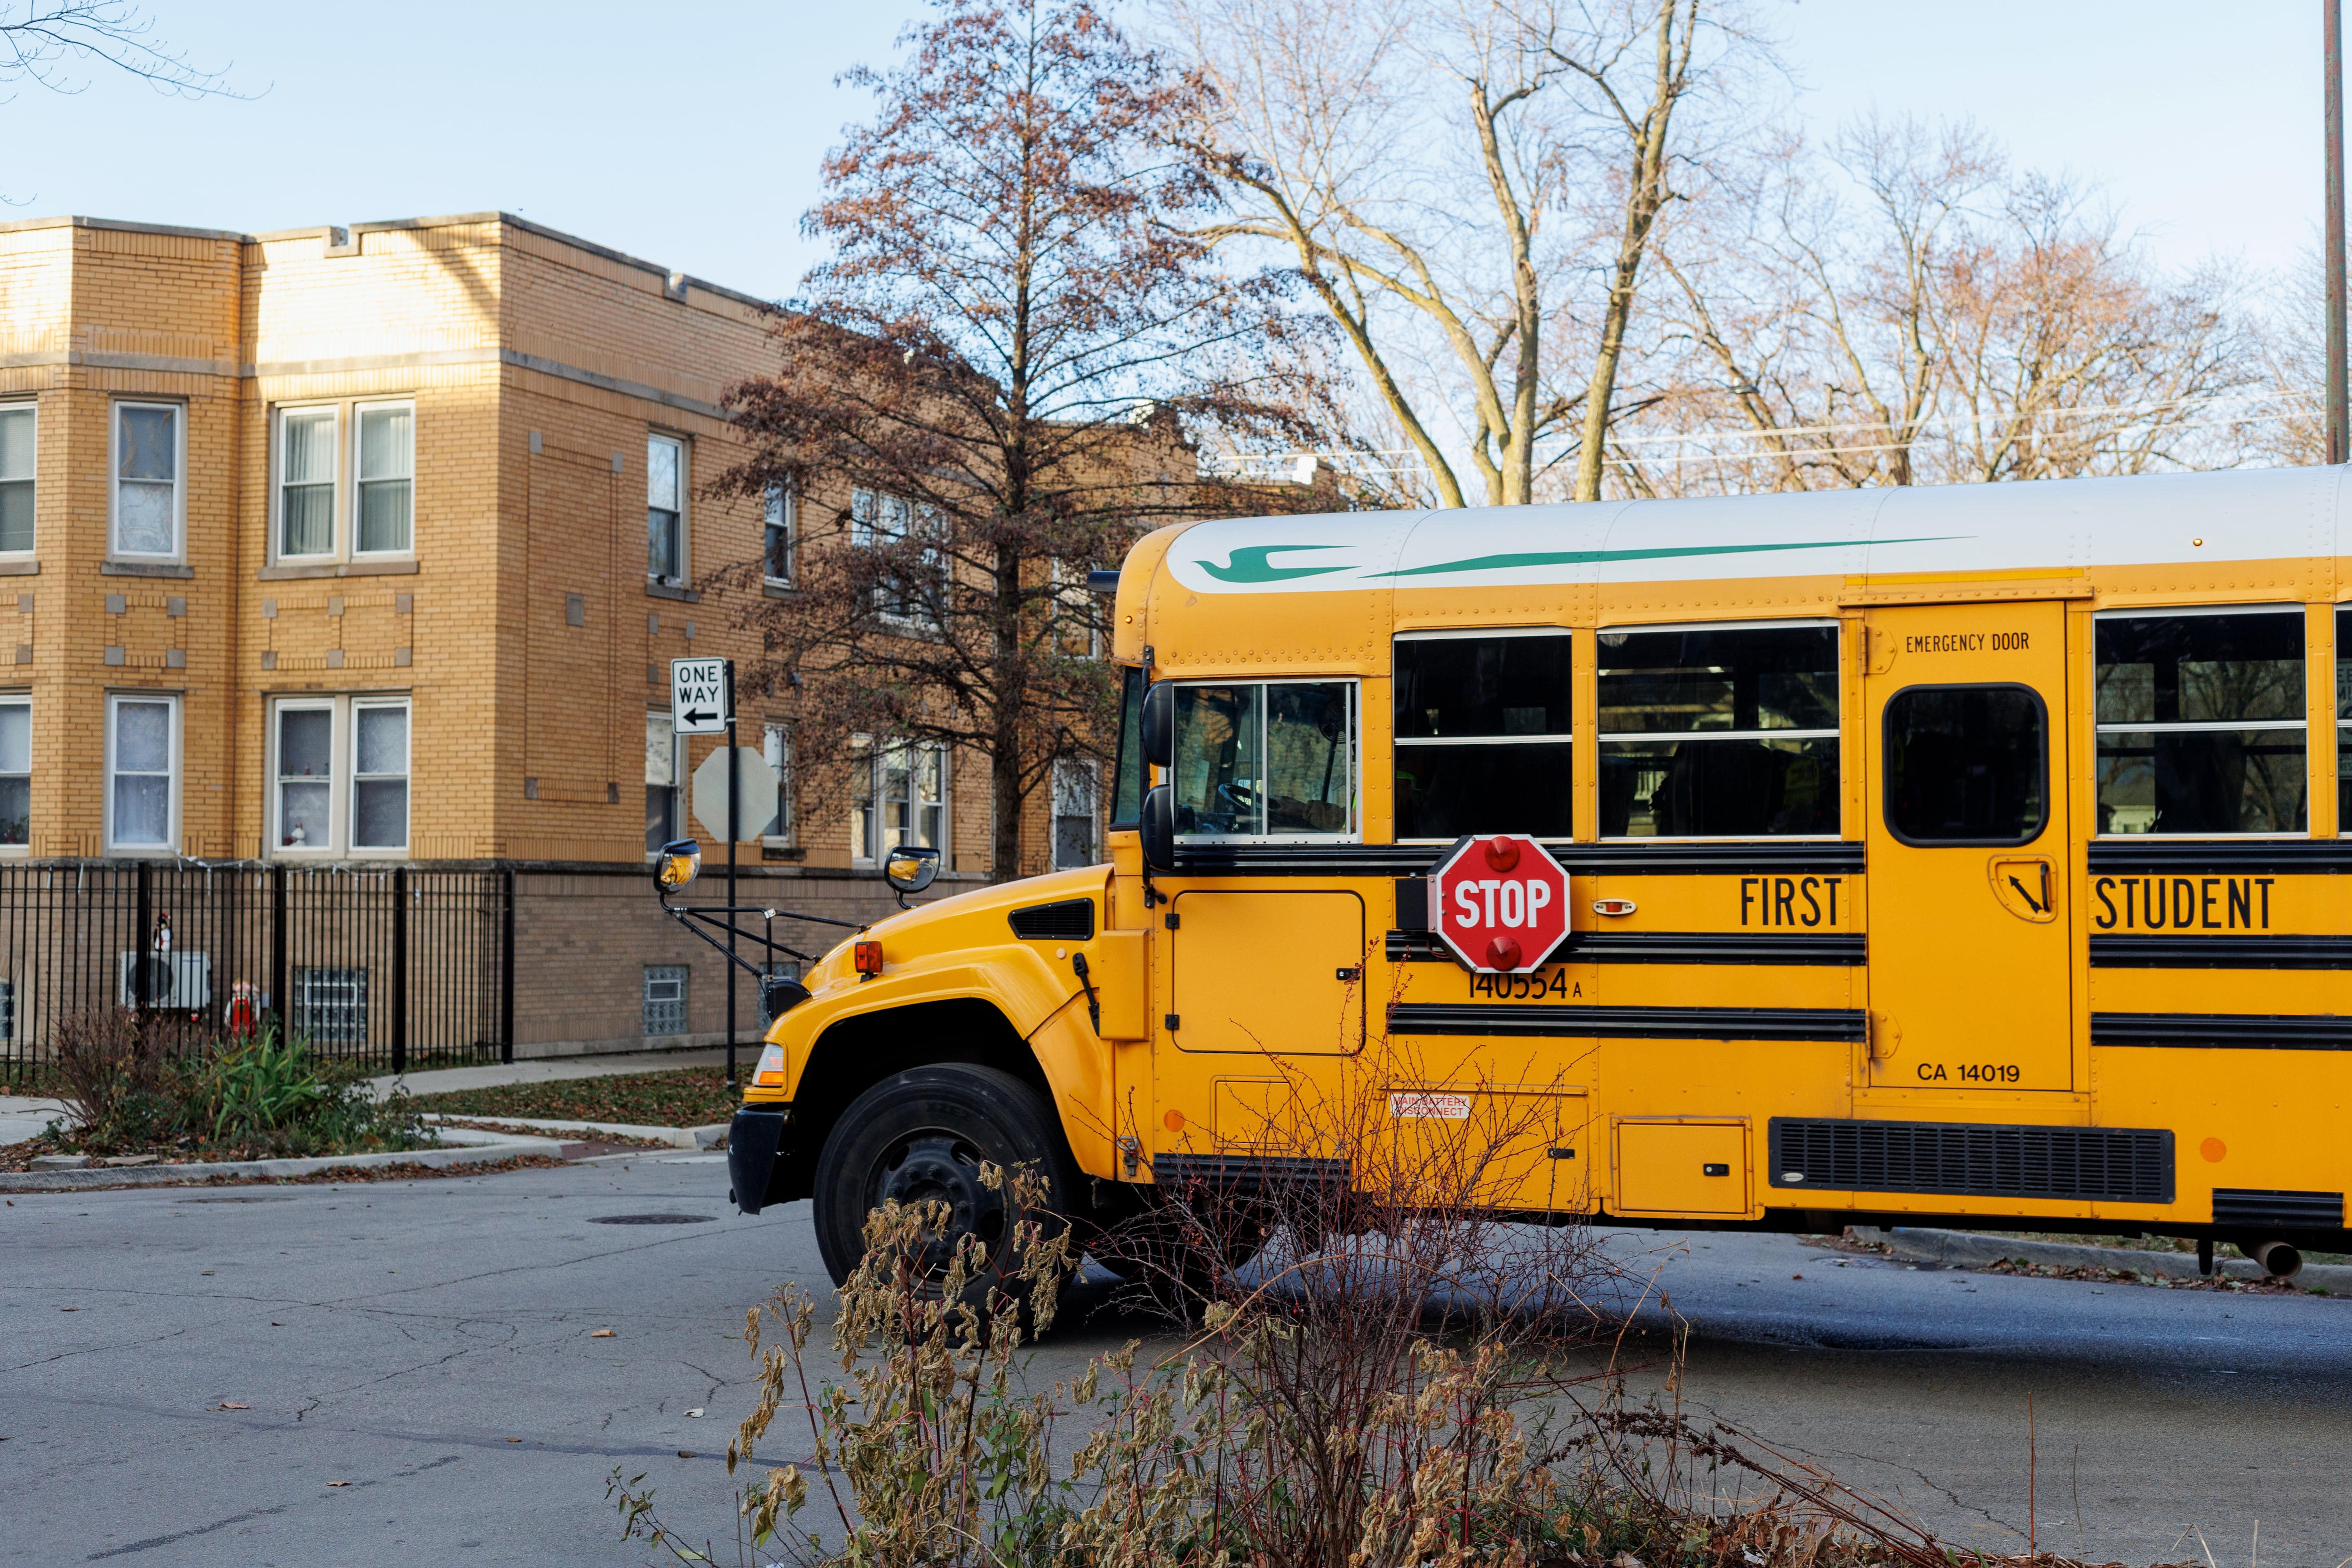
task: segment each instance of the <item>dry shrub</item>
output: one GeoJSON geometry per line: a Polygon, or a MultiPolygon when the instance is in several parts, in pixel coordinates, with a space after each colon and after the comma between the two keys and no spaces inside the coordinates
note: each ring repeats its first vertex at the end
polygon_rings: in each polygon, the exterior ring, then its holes
{"type": "Polygon", "coordinates": [[[261,1158],[420,1148],[433,1142],[410,1096],[373,1100],[357,1077],[319,1058],[300,1037],[282,1036],[274,1021],[251,1037],[223,1038],[181,1015],[110,1007],[68,1014],[56,1026],[52,1047],[59,1096],[73,1108],[71,1125],[60,1130],[59,1145],[93,1155],[167,1148],[238,1158],[261,1158]]]}
{"type": "Polygon", "coordinates": [[[170,1142],[181,1135],[186,1076],[184,1063],[194,1039],[189,1025],[178,1016],[104,1006],[69,1014],[59,1019],[52,1036],[52,1056],[58,1096],[73,1107],[72,1140],[81,1149],[100,1153],[170,1142]]]}
{"type": "MultiPolygon", "coordinates": [[[[1006,1238],[1015,1264],[982,1309],[958,1300],[988,1265],[981,1242],[966,1239],[940,1271],[935,1238],[945,1207],[885,1205],[868,1219],[866,1257],[842,1289],[831,1342],[841,1381],[811,1374],[817,1304],[791,1286],[746,1318],[760,1399],[728,1449],[730,1475],[788,1410],[805,1416],[809,1460],[774,1468],[738,1495],[738,1559],[882,1568],[1948,1568],[1966,1558],[1882,1502],[1729,1426],[1689,1421],[1679,1408],[1680,1336],[1673,1335],[1662,1395],[1629,1402],[1622,1351],[1652,1283],[1616,1269],[1569,1205],[1502,1218],[1496,1205],[1536,1192],[1530,1173],[1583,1126],[1562,1117],[1557,1089],[1431,1077],[1427,1064],[1391,1060],[1353,1078],[1376,1088],[1358,1097],[1275,1094],[1246,1164],[1169,1163],[1157,1205],[1093,1245],[1130,1279],[1129,1295],[1180,1309],[1189,1332],[1155,1361],[1132,1342],[1044,1393],[1024,1390],[1021,1348],[1055,1321],[1074,1235],[1036,1211],[1044,1188],[1024,1172],[1012,1175],[1024,1216],[1006,1238]],[[1462,1094],[1469,1103],[1389,1100],[1391,1092],[1462,1094]]],[[[690,1563],[717,1561],[709,1540],[692,1548],[658,1518],[652,1490],[616,1469],[608,1487],[625,1530],[690,1563]]]]}

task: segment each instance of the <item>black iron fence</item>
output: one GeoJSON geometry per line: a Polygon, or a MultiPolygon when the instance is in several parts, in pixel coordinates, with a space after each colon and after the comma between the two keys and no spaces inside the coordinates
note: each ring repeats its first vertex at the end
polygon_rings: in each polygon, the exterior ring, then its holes
{"type": "Polygon", "coordinates": [[[277,1024],[329,1058],[399,1072],[415,1064],[512,1059],[514,874],[511,870],[147,862],[65,861],[0,864],[0,1063],[10,1079],[37,1078],[58,1021],[89,1009],[117,1006],[176,1013],[229,1035],[277,1024]]]}

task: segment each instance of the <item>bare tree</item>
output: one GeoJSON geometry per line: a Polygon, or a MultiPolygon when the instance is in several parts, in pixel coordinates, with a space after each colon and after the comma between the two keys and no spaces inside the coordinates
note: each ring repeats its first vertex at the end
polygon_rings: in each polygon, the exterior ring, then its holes
{"type": "Polygon", "coordinates": [[[1598,496],[1601,468],[1596,437],[1613,419],[1628,332],[1656,227],[1674,193],[1679,111],[1696,88],[1701,0],[1459,0],[1438,13],[1403,0],[1166,0],[1169,13],[1207,89],[1183,146],[1221,186],[1234,215],[1200,231],[1218,244],[1262,244],[1287,254],[1353,350],[1370,391],[1429,473],[1443,505],[1467,504],[1458,458],[1492,505],[1536,500],[1538,442],[1582,434],[1574,489],[1580,499],[1598,496]],[[1584,276],[1601,280],[1580,332],[1572,299],[1584,276]]]}
{"type": "Polygon", "coordinates": [[[1138,531],[1184,516],[1278,509],[1286,493],[1195,479],[1191,439],[1212,433],[1289,446],[1319,442],[1330,410],[1313,369],[1320,321],[1288,308],[1286,279],[1223,270],[1192,233],[1212,210],[1207,184],[1165,152],[1190,90],[1083,0],[945,0],[936,19],[908,34],[909,58],[890,75],[859,69],[845,79],[877,90],[877,113],[824,161],[827,195],[804,224],[835,248],[773,325],[781,367],[728,395],[752,452],[719,486],[750,497],[797,486],[809,540],[791,597],[755,601],[771,678],[798,695],[803,758],[812,783],[857,766],[860,744],[928,744],[982,758],[989,768],[995,877],[1020,875],[1024,805],[1063,759],[1099,756],[1115,700],[1086,570],[1117,563],[1138,531]]]}
{"type": "Polygon", "coordinates": [[[26,0],[26,5],[0,4],[0,85],[28,81],[55,92],[74,93],[87,86],[79,72],[89,67],[109,68],[142,79],[159,90],[185,97],[239,96],[227,85],[226,66],[216,71],[192,65],[187,54],[155,34],[153,20],[126,0],[26,0]]]}
{"type": "Polygon", "coordinates": [[[2217,268],[2166,278],[2077,186],[2032,175],[2012,177],[2000,150],[1974,128],[1873,121],[1843,132],[1823,159],[1793,143],[1776,148],[1749,184],[1745,204],[1726,204],[1679,229],[1659,260],[1675,284],[1669,309],[1685,360],[1678,395],[1617,438],[1611,460],[1621,484],[1636,493],[1800,489],[2121,473],[2241,461],[2248,450],[2240,398],[2262,380],[2232,285],[2217,268]]]}

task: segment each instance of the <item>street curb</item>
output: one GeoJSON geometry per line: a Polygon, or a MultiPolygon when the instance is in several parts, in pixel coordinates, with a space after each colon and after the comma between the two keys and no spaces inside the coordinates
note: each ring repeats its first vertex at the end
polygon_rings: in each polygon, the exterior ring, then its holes
{"type": "Polygon", "coordinates": [[[0,1192],[26,1193],[100,1186],[168,1185],[199,1183],[218,1176],[268,1177],[306,1174],[327,1170],[404,1163],[437,1168],[467,1163],[490,1163],[521,1154],[555,1153],[562,1147],[560,1140],[520,1138],[514,1140],[460,1147],[338,1156],[140,1166],[101,1166],[74,1170],[0,1173],[0,1192]]]}
{"type": "Polygon", "coordinates": [[[688,1128],[452,1113],[443,1113],[426,1117],[427,1121],[443,1127],[457,1121],[531,1131],[563,1132],[600,1132],[646,1139],[657,1139],[681,1149],[709,1149],[730,1131],[727,1122],[688,1128]]]}
{"type": "MultiPolygon", "coordinates": [[[[2194,1255],[2035,1241],[1934,1228],[1855,1226],[1853,1233],[1857,1240],[1886,1244],[1895,1258],[1958,1268],[1979,1268],[2007,1259],[2062,1268],[2082,1267],[2129,1271],[2184,1279],[2201,1279],[2194,1255]]],[[[2352,1265],[2306,1265],[2293,1280],[2299,1289],[2323,1289],[2332,1294],[2352,1294],[2352,1265]]],[[[2249,1258],[2215,1257],[2216,1272],[2232,1279],[2253,1280],[2264,1278],[2263,1271],[2249,1258]]]]}

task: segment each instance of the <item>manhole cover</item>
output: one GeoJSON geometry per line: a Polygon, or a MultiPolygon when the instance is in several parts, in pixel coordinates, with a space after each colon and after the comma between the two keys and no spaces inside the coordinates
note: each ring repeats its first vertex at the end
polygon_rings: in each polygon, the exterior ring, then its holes
{"type": "Polygon", "coordinates": [[[707,1223],[715,1216],[698,1215],[655,1213],[592,1217],[590,1223],[612,1225],[661,1225],[707,1223]]]}

